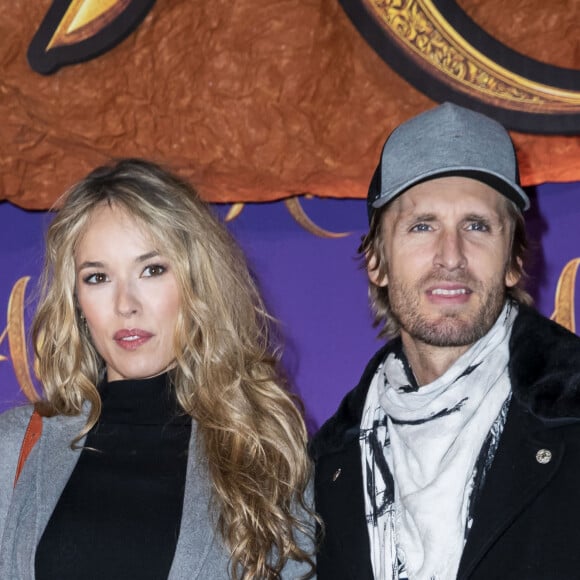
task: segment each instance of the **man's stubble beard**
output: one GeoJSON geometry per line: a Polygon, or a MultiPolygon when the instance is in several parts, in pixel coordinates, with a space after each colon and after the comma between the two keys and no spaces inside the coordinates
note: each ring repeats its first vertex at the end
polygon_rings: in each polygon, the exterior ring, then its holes
{"type": "Polygon", "coordinates": [[[443,305],[441,315],[428,317],[420,311],[420,295],[415,289],[405,285],[389,282],[388,289],[390,306],[392,315],[402,329],[412,338],[431,346],[442,347],[460,347],[472,345],[490,330],[500,313],[506,298],[505,274],[486,285],[465,275],[462,278],[429,274],[417,284],[420,293],[428,284],[445,281],[465,284],[481,299],[478,310],[468,313],[469,318],[462,317],[461,307],[452,307],[446,313],[443,305]]]}

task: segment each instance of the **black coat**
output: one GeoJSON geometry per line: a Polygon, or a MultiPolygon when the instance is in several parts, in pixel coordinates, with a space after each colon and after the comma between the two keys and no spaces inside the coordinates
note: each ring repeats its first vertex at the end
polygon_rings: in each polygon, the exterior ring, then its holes
{"type": "MultiPolygon", "coordinates": [[[[532,309],[521,306],[511,335],[509,370],[513,394],[505,426],[496,455],[475,508],[474,521],[459,566],[458,579],[483,580],[502,579],[527,580],[580,579],[580,338],[541,316],[532,309]],[[551,459],[546,462],[547,451],[551,452],[551,459]]],[[[365,398],[376,369],[389,350],[388,344],[376,354],[367,366],[358,386],[345,397],[335,415],[326,422],[313,439],[311,450],[316,463],[315,488],[316,507],[326,525],[325,535],[318,558],[318,580],[373,580],[369,540],[365,518],[361,459],[358,435],[365,398]]]]}

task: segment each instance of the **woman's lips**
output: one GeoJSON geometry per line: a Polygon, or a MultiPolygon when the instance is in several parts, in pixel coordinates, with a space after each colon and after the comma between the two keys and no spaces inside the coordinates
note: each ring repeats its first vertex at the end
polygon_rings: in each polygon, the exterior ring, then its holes
{"type": "Polygon", "coordinates": [[[135,350],[147,342],[153,335],[152,333],[139,329],[121,329],[114,334],[113,339],[119,346],[126,350],[135,350]]]}

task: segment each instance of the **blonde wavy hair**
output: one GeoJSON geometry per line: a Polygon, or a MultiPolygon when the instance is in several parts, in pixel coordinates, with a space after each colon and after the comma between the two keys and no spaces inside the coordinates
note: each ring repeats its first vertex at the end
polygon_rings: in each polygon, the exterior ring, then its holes
{"type": "Polygon", "coordinates": [[[104,204],[117,206],[144,225],[159,249],[169,258],[180,288],[181,307],[176,326],[175,345],[176,363],[170,374],[180,407],[197,422],[198,444],[206,458],[217,516],[217,527],[231,553],[231,577],[276,579],[288,559],[309,563],[313,573],[313,556],[298,544],[297,535],[314,536],[314,531],[303,519],[313,515],[304,498],[311,474],[311,464],[306,452],[307,432],[294,397],[287,392],[272,342],[270,320],[240,249],[190,185],[153,163],[129,158],[111,166],[96,169],[66,193],[62,205],[47,234],[45,263],[41,283],[41,297],[32,328],[38,371],[44,390],[43,413],[50,415],[78,415],[88,407],[88,419],[79,439],[100,419],[101,403],[97,386],[105,372],[104,362],[94,347],[80,314],[75,295],[75,248],[95,207],[104,204]]]}

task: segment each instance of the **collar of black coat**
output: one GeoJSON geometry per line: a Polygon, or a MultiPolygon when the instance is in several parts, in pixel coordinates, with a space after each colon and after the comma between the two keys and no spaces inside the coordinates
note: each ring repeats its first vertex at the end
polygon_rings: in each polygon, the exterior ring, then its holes
{"type": "MultiPolygon", "coordinates": [[[[510,340],[510,357],[509,370],[514,398],[528,411],[534,415],[548,428],[580,420],[580,338],[563,327],[541,315],[533,308],[520,305],[510,340]]],[[[346,443],[358,438],[361,418],[366,397],[371,381],[378,366],[391,350],[400,349],[400,339],[395,339],[379,350],[368,363],[358,385],[346,395],[335,414],[325,423],[314,437],[310,447],[313,458],[341,449],[346,443]]]]}

